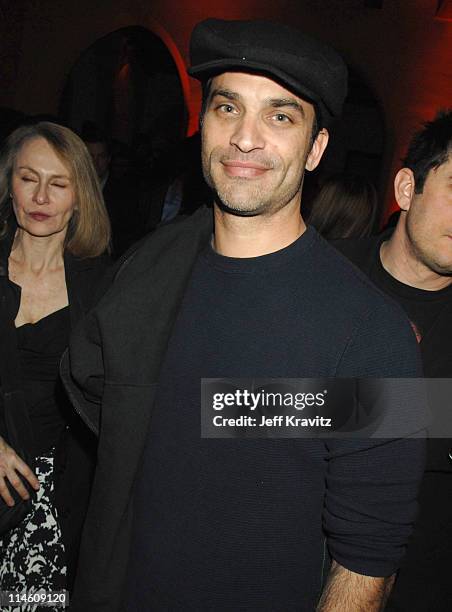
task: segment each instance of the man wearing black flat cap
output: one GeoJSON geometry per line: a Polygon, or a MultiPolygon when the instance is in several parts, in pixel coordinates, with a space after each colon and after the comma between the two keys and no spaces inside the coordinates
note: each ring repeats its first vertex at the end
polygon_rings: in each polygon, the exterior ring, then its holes
{"type": "Polygon", "coordinates": [[[299,211],[304,171],[316,168],[328,143],[327,121],[339,114],[346,92],[346,68],[334,50],[286,26],[259,21],[226,21],[209,19],[197,25],[191,40],[191,74],[203,82],[202,157],[204,175],[213,193],[213,207],[161,228],[121,263],[111,288],[76,333],[62,365],[62,376],[77,411],[99,436],[98,465],[82,544],[81,561],[72,607],[74,611],[298,611],[374,611],[382,609],[410,533],[416,510],[416,494],[423,467],[423,443],[419,440],[201,438],[200,431],[201,378],[415,377],[421,373],[415,337],[402,312],[304,223],[299,211]]]}

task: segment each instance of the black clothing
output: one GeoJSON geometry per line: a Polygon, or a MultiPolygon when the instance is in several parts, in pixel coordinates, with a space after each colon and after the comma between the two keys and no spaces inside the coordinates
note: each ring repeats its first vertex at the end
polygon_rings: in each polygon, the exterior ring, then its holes
{"type": "MultiPolygon", "coordinates": [[[[374,283],[400,304],[405,311],[414,329],[419,342],[430,333],[444,308],[447,310],[452,302],[452,285],[437,291],[430,291],[424,290],[404,284],[396,279],[385,270],[378,256],[370,272],[369,276],[374,283]]],[[[441,359],[441,355],[436,355],[436,358],[441,359]]],[[[421,343],[421,352],[423,347],[421,343]]]]}
{"type": "Polygon", "coordinates": [[[193,136],[186,138],[156,161],[152,169],[147,188],[147,213],[146,228],[148,232],[154,231],[160,223],[164,223],[178,215],[189,215],[202,206],[212,201],[212,193],[203,176],[201,160],[201,145],[199,131],[193,136]],[[169,211],[171,215],[167,217],[169,211]]]}
{"type": "Polygon", "coordinates": [[[67,306],[43,318],[34,324],[25,324],[17,328],[17,336],[20,362],[25,399],[33,430],[35,447],[33,451],[33,456],[44,455],[56,446],[62,434],[66,424],[62,413],[58,408],[58,403],[59,375],[58,365],[61,355],[68,345],[70,324],[69,319],[69,310],[67,306]]]}
{"type": "MultiPolygon", "coordinates": [[[[430,332],[423,336],[420,346],[425,377],[450,377],[452,370],[452,299],[447,305],[438,312],[438,317],[430,332]]],[[[381,244],[390,237],[392,229],[379,236],[354,240],[340,240],[332,242],[335,247],[357,266],[376,284],[380,286],[378,281],[379,253],[381,244]]],[[[441,468],[452,472],[452,466],[446,454],[441,463],[441,468]]],[[[399,290],[390,295],[403,307],[406,303],[404,299],[399,299],[399,290]]]]}
{"type": "MultiPolygon", "coordinates": [[[[414,490],[422,468],[422,441],[340,440],[304,442],[298,441],[250,440],[236,449],[230,440],[199,440],[199,405],[193,413],[193,380],[226,355],[222,341],[243,349],[241,376],[253,371],[253,360],[259,351],[258,365],[277,375],[294,371],[299,375],[411,376],[420,374],[415,337],[399,309],[342,259],[312,230],[281,253],[267,255],[269,278],[278,286],[279,266],[272,272],[273,262],[301,249],[302,270],[288,269],[293,285],[286,288],[285,301],[270,301],[277,310],[254,317],[272,289],[265,274],[255,276],[253,290],[259,285],[259,296],[244,290],[249,273],[242,266],[253,266],[256,260],[231,260],[242,269],[221,275],[224,288],[213,293],[209,283],[192,271],[199,252],[205,248],[212,231],[212,213],[202,209],[187,219],[162,227],[122,264],[112,287],[71,338],[70,351],[62,360],[62,375],[72,401],[91,429],[100,431],[97,469],[83,539],[79,570],[72,606],[72,611],[112,612],[124,609],[124,587],[131,558],[148,560],[155,549],[160,556],[152,562],[158,573],[150,588],[164,587],[165,593],[147,593],[158,609],[203,609],[202,601],[218,603],[211,587],[201,594],[204,567],[209,577],[214,569],[208,566],[214,552],[232,563],[219,569],[224,605],[234,610],[262,604],[262,609],[300,609],[300,593],[309,607],[321,590],[325,530],[331,555],[347,568],[383,575],[395,570],[413,514],[414,490]],[[132,489],[143,460],[153,466],[149,484],[156,489],[148,516],[158,516],[161,528],[151,526],[155,541],[137,557],[131,546],[135,510],[145,520],[146,500],[137,508],[132,489]],[[265,340],[271,322],[286,319],[293,333],[272,346],[265,340]],[[197,297],[196,311],[200,313],[200,288],[206,309],[218,314],[208,318],[210,330],[195,322],[187,300],[197,297]],[[406,473],[412,471],[405,486],[391,487],[397,494],[389,499],[383,491],[394,474],[406,473]],[[241,318],[235,321],[223,318],[221,303],[232,309],[235,296],[242,301],[241,318]],[[311,556],[311,567],[305,583],[299,571],[311,556]],[[387,353],[390,338],[398,337],[400,349],[387,353]],[[365,473],[379,465],[380,473],[370,483],[365,473]],[[243,333],[253,339],[255,347],[241,341],[243,333]],[[288,357],[296,354],[300,363],[288,364],[288,357]],[[184,338],[184,333],[197,346],[194,352],[184,338]],[[188,284],[197,282],[198,289],[187,293],[188,284]],[[184,576],[193,575],[195,584],[184,583],[184,576]],[[258,578],[252,585],[246,581],[251,574],[258,578]],[[383,334],[379,331],[383,319],[387,326],[383,334]],[[390,515],[388,522],[375,518],[390,515]]],[[[226,362],[217,373],[226,376],[234,364],[226,362]]]]}
{"type": "MultiPolygon", "coordinates": [[[[450,550],[452,542],[452,439],[429,439],[427,446],[427,464],[419,496],[420,513],[397,580],[386,609],[401,612],[425,612],[432,610],[436,612],[448,612],[452,607],[452,584],[450,578],[450,550]]],[[[382,266],[380,256],[380,245],[391,237],[392,229],[379,236],[367,239],[335,241],[333,245],[365,272],[376,285],[386,292],[403,307],[416,331],[422,356],[425,377],[452,378],[452,285],[439,291],[427,291],[408,286],[394,279],[382,266]]]]}
{"type": "MultiPolygon", "coordinates": [[[[109,261],[107,257],[78,259],[68,253],[64,255],[65,274],[70,307],[43,319],[32,326],[24,325],[16,330],[16,345],[2,347],[0,358],[6,359],[22,345],[19,357],[24,370],[20,376],[25,380],[23,388],[27,398],[33,402],[29,413],[37,428],[34,432],[36,450],[51,445],[56,446],[54,470],[55,482],[55,502],[58,512],[67,559],[69,588],[73,582],[82,526],[87,506],[95,457],[96,440],[77,415],[68,401],[59,380],[55,384],[52,398],[51,384],[57,378],[59,357],[67,344],[70,330],[95,301],[101,290],[103,278],[109,261]],[[30,355],[30,340],[34,344],[39,333],[38,343],[48,343],[48,355],[45,363],[39,357],[30,355]],[[46,327],[56,320],[63,317],[63,324],[58,327],[58,337],[47,337],[46,327]]],[[[0,244],[0,299],[4,301],[10,324],[13,325],[20,305],[21,291],[19,286],[8,280],[8,259],[14,236],[13,230],[0,244]]],[[[0,436],[4,431],[4,418],[0,417],[0,436]]],[[[2,411],[0,393],[0,416],[2,411]]],[[[46,353],[47,347],[41,347],[46,353]]]]}
{"type": "MultiPolygon", "coordinates": [[[[379,360],[384,340],[375,339],[374,332],[388,315],[396,331],[400,316],[370,303],[365,289],[356,300],[372,314],[372,323],[362,321],[356,334],[352,331],[356,323],[328,310],[326,296],[334,294],[338,304],[348,299],[351,280],[343,263],[338,263],[312,227],[294,243],[274,254],[248,259],[221,258],[209,247],[198,259],[185,294],[160,375],[160,381],[134,500],[135,516],[128,572],[126,609],[219,610],[313,610],[322,590],[322,577],[328,574],[329,562],[325,553],[328,548],[347,566],[365,575],[390,575],[397,567],[401,555],[400,540],[393,541],[395,523],[400,527],[415,511],[416,485],[409,504],[394,500],[391,480],[406,482],[422,465],[420,456],[402,441],[377,449],[381,441],[374,441],[371,448],[354,455],[351,443],[349,459],[342,458],[343,477],[354,472],[353,496],[360,502],[353,507],[346,485],[337,487],[333,500],[328,490],[336,487],[330,466],[342,444],[333,441],[331,449],[323,440],[200,440],[200,378],[249,377],[379,376],[384,373],[379,360]],[[347,520],[366,522],[358,543],[346,537],[342,527],[347,520]],[[381,485],[376,500],[375,489],[384,461],[388,467],[386,487],[381,485]],[[368,516],[391,516],[391,528],[368,516]],[[336,279],[326,286],[324,273],[336,279]],[[398,460],[399,452],[406,455],[402,466],[398,460]],[[365,352],[367,359],[356,359],[365,352]],[[324,510],[325,478],[327,491],[324,510]],[[375,538],[383,543],[375,547],[375,538]]],[[[407,354],[413,349],[413,336],[408,328],[402,336],[407,354]]],[[[416,371],[416,361],[404,364],[404,374],[411,375],[416,371]]],[[[386,374],[402,368],[394,362],[385,364],[386,374]]]]}
{"type": "Polygon", "coordinates": [[[115,259],[120,257],[131,245],[143,237],[146,233],[147,203],[143,203],[143,181],[136,173],[130,173],[120,178],[109,176],[102,190],[105,203],[111,224],[113,255],[115,259]]]}

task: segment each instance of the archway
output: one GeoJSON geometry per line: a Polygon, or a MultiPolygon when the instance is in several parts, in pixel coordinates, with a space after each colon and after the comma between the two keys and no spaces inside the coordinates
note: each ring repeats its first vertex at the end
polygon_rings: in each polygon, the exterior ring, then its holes
{"type": "Polygon", "coordinates": [[[128,26],[115,31],[99,39],[83,52],[69,74],[60,102],[60,116],[71,128],[79,132],[86,121],[94,122],[113,139],[135,150],[140,149],[145,141],[158,148],[170,146],[184,136],[187,120],[182,87],[177,67],[171,54],[162,39],[143,26],[128,26]]]}

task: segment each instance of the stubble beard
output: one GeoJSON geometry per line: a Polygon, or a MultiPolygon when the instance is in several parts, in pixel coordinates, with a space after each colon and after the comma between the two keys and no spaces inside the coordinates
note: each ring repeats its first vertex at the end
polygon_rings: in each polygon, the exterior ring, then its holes
{"type": "Polygon", "coordinates": [[[253,188],[246,184],[247,179],[238,178],[231,178],[228,185],[222,185],[220,181],[215,181],[210,174],[205,179],[214,192],[215,200],[219,207],[227,212],[241,216],[253,216],[264,213],[268,210],[272,208],[272,199],[264,199],[262,189],[257,186],[253,188]],[[242,193],[245,189],[245,194],[242,193]]]}
{"type": "MultiPolygon", "coordinates": [[[[219,165],[222,159],[228,159],[224,154],[214,152],[208,157],[202,154],[202,162],[204,178],[214,194],[216,203],[222,210],[238,216],[255,216],[278,211],[294,198],[301,188],[302,178],[297,186],[293,185],[291,191],[287,188],[281,191],[275,186],[259,184],[259,179],[255,180],[241,177],[221,177],[215,178],[212,168],[219,165]],[[275,191],[279,192],[275,199],[275,191]]],[[[277,172],[281,165],[280,159],[265,160],[272,172],[277,172]]]]}

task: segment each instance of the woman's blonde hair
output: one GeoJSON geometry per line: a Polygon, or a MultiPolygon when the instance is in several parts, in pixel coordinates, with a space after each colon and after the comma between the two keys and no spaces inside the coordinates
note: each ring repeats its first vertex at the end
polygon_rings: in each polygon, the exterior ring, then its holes
{"type": "Polygon", "coordinates": [[[15,130],[7,139],[0,154],[0,240],[9,231],[14,222],[14,213],[10,196],[13,170],[17,155],[24,144],[32,140],[42,138],[46,141],[69,170],[75,195],[75,207],[68,228],[65,241],[65,249],[75,256],[82,258],[98,256],[109,249],[111,231],[109,220],[98,179],[89,153],[81,139],[68,128],[49,122],[41,122],[36,124],[23,126],[15,130]]]}

